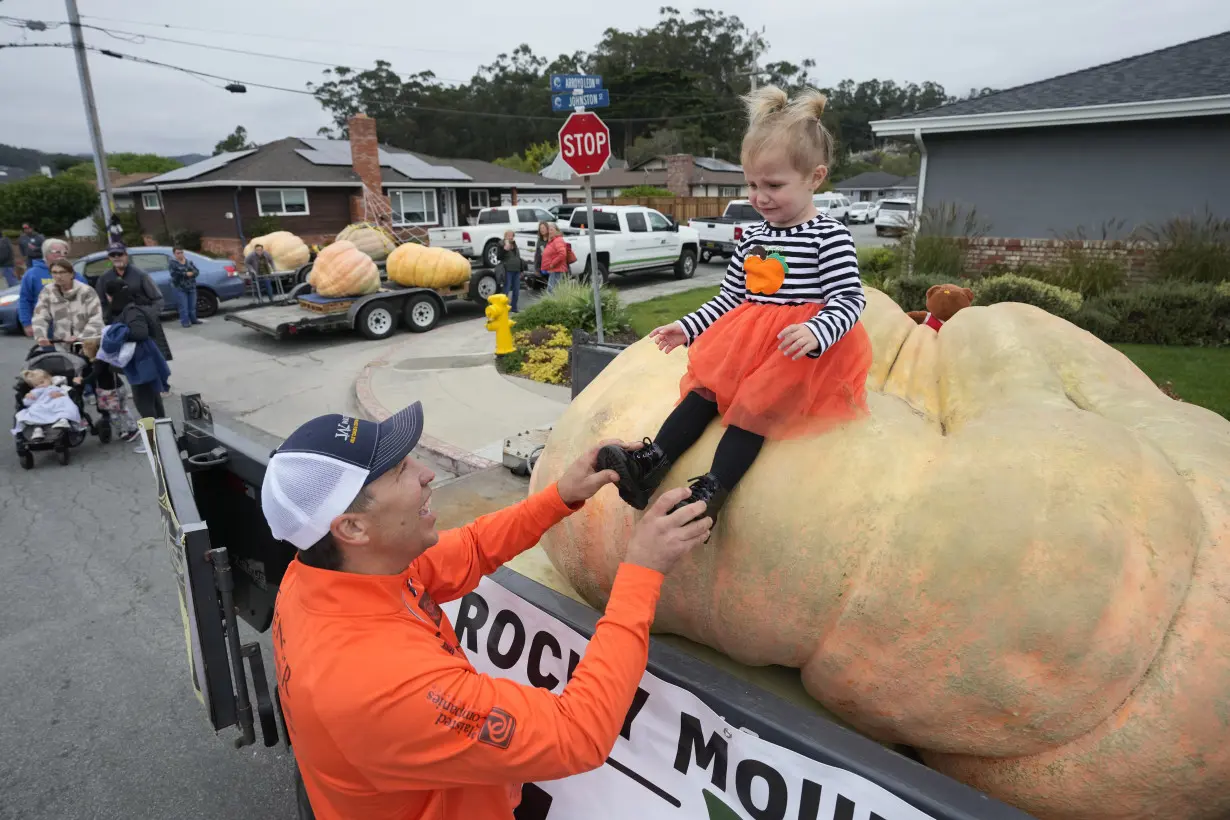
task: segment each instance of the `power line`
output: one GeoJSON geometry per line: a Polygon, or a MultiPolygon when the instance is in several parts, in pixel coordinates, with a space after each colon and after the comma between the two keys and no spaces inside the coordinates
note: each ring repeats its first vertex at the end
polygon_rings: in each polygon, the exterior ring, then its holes
{"type": "MultiPolygon", "coordinates": [[[[242,86],[247,86],[314,97],[315,93],[311,91],[225,77],[131,55],[127,55],[108,49],[87,45],[84,49],[115,58],[170,69],[200,78],[219,80],[227,83],[226,90],[239,91],[242,86]]],[[[464,116],[551,122],[560,122],[560,117],[540,116],[499,112],[472,111],[413,105],[383,98],[366,98],[370,101],[380,103],[401,111],[451,114],[464,116]]],[[[702,119],[740,113],[743,109],[731,109],[704,113],[628,118],[604,118],[606,122],[628,123],[702,119]]],[[[60,43],[34,44],[9,43],[0,44],[0,48],[72,48],[72,44],[60,43]]]]}

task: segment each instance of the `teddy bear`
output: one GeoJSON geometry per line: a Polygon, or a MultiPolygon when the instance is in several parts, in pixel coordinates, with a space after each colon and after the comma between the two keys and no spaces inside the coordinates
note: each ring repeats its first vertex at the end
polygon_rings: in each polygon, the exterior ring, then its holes
{"type": "Polygon", "coordinates": [[[937,331],[959,311],[971,305],[974,298],[973,290],[953,284],[938,284],[929,288],[926,295],[926,311],[910,311],[906,314],[918,324],[926,325],[937,331]]]}

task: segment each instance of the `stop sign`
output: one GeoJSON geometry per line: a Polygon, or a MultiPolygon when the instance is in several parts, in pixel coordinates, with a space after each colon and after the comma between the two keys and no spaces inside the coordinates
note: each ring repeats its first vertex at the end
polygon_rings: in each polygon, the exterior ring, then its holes
{"type": "Polygon", "coordinates": [[[561,157],[575,174],[583,176],[598,173],[611,155],[609,129],[596,114],[589,112],[573,112],[559,131],[561,157]]]}

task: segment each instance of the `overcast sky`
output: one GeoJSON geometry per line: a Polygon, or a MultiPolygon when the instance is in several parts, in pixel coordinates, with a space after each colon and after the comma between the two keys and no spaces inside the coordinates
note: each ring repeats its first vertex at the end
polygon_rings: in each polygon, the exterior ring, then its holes
{"type": "MultiPolygon", "coordinates": [[[[951,93],[965,93],[970,87],[1008,87],[1229,30],[1230,0],[1030,0],[871,0],[839,3],[792,0],[718,0],[675,5],[682,9],[703,6],[738,16],[750,27],[764,26],[769,60],[815,58],[814,82],[822,86],[847,78],[941,83],[951,93]]],[[[403,74],[429,69],[444,79],[463,81],[499,53],[527,42],[540,56],[593,48],[607,25],[627,30],[653,25],[665,0],[562,4],[472,0],[465,4],[396,0],[194,0],[78,0],[83,22],[109,29],[365,68],[381,57],[403,74]]],[[[247,94],[232,94],[186,74],[90,53],[89,62],[107,152],[210,153],[214,144],[241,123],[257,143],[290,136],[311,136],[329,120],[313,97],[249,87],[247,94]]],[[[0,49],[0,142],[48,151],[89,152],[90,146],[77,72],[70,49],[0,49]]],[[[320,80],[323,67],[150,40],[137,44],[87,29],[87,44],[241,80],[305,89],[305,82],[320,80]]],[[[0,0],[0,15],[51,22],[67,19],[60,0],[0,0]]],[[[39,33],[0,24],[0,42],[69,42],[67,26],[39,33]]]]}

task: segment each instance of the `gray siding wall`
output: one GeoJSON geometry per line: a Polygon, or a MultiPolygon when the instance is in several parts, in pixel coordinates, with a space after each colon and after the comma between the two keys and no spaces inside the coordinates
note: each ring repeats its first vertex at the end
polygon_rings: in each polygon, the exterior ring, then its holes
{"type": "Polygon", "coordinates": [[[979,219],[990,223],[989,236],[1020,238],[1054,238],[1083,227],[1088,239],[1102,239],[1102,223],[1124,219],[1123,229],[1107,238],[1120,238],[1138,225],[1159,224],[1175,216],[1204,215],[1206,205],[1218,217],[1230,218],[1230,117],[1206,117],[1183,120],[924,136],[929,154],[923,208],[944,204],[976,208],[979,219]]]}

